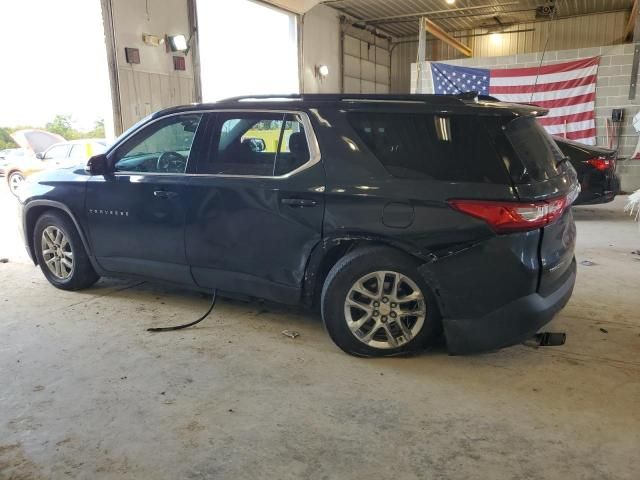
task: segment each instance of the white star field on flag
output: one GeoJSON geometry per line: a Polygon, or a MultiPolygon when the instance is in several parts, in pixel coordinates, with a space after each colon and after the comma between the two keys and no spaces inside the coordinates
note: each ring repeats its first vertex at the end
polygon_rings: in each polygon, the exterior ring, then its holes
{"type": "Polygon", "coordinates": [[[485,69],[462,67],[440,63],[431,63],[434,87],[435,94],[457,94],[472,91],[477,92],[480,94],[488,95],[489,91],[489,70],[485,69]]]}

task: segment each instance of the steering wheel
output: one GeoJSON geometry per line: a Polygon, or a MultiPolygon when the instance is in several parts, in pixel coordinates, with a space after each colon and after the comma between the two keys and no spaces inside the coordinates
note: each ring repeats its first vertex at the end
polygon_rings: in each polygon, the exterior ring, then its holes
{"type": "Polygon", "coordinates": [[[186,160],[184,156],[176,152],[170,151],[166,151],[161,154],[158,158],[156,167],[158,172],[173,173],[183,173],[185,169],[186,160]]]}

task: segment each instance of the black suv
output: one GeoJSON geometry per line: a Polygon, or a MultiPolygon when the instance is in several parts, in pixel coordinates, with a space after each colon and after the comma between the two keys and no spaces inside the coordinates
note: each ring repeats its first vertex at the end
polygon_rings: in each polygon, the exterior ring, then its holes
{"type": "Polygon", "coordinates": [[[210,104],[175,107],[153,114],[125,132],[105,154],[93,157],[85,169],[64,169],[38,174],[20,191],[27,249],[52,285],[69,291],[90,286],[102,275],[152,279],[183,287],[320,307],[328,335],[346,352],[361,356],[390,355],[417,350],[444,331],[450,353],[469,353],[512,345],[531,336],[568,302],[576,276],[574,255],[575,228],[570,207],[579,190],[575,171],[534,117],[546,113],[539,108],[503,103],[487,97],[421,96],[304,95],[289,97],[237,98],[210,104]]]}

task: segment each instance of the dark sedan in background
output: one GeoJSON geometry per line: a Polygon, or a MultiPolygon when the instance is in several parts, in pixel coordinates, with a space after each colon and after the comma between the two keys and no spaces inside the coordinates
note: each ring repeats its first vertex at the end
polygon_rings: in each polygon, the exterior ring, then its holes
{"type": "Polygon", "coordinates": [[[615,172],[617,151],[597,146],[591,146],[558,137],[553,137],[557,144],[577,172],[582,191],[573,205],[581,205],[605,203],[612,201],[620,191],[620,181],[615,172]]]}

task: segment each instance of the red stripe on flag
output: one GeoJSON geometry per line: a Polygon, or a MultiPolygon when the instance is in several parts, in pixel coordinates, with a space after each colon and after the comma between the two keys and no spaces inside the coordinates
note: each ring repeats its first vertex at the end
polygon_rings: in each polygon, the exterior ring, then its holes
{"type": "Polygon", "coordinates": [[[585,59],[557,64],[547,65],[539,67],[516,68],[502,69],[492,69],[490,73],[492,77],[507,77],[528,76],[549,74],[567,72],[599,64],[600,57],[593,57],[585,59]]]}
{"type": "Polygon", "coordinates": [[[557,90],[561,90],[571,88],[588,85],[596,82],[598,76],[594,75],[558,82],[530,85],[521,85],[499,86],[490,86],[490,94],[494,95],[505,94],[517,94],[524,93],[545,92],[557,90]]]}
{"type": "Polygon", "coordinates": [[[575,122],[579,122],[594,119],[594,111],[587,111],[576,114],[554,117],[547,118],[543,117],[538,118],[539,123],[544,126],[561,125],[565,123],[569,124],[575,122]]]}
{"type": "Polygon", "coordinates": [[[575,105],[579,104],[584,103],[595,101],[596,96],[595,92],[591,93],[572,97],[562,98],[554,100],[536,101],[532,103],[544,109],[551,108],[556,108],[575,105]]]}
{"type": "Polygon", "coordinates": [[[590,129],[583,130],[572,132],[567,132],[566,137],[571,140],[580,140],[582,139],[596,137],[596,131],[595,127],[590,129]]]}

